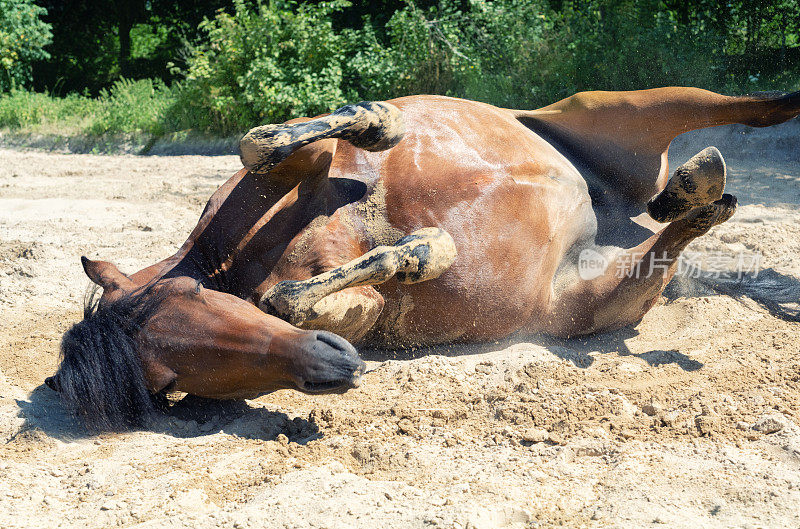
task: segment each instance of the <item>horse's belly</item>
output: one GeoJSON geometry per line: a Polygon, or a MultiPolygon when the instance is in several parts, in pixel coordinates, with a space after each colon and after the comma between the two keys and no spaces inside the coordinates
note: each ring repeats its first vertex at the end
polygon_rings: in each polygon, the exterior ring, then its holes
{"type": "Polygon", "coordinates": [[[548,193],[534,192],[525,185],[508,182],[480,199],[449,204],[442,201],[415,221],[393,225],[406,233],[425,226],[441,227],[453,236],[458,253],[455,263],[440,278],[413,285],[403,285],[394,280],[376,287],[387,303],[372,339],[385,344],[423,344],[494,339],[504,337],[521,329],[536,330],[545,327],[553,290],[553,279],[566,253],[575,241],[593,236],[594,223],[588,194],[568,188],[555,187],[548,193]]]}

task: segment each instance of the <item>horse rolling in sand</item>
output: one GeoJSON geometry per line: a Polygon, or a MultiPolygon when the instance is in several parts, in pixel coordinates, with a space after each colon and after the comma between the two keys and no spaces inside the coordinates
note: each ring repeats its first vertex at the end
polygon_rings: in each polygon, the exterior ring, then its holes
{"type": "Polygon", "coordinates": [[[636,324],[657,300],[676,269],[678,256],[688,243],[732,216],[737,200],[725,192],[725,164],[718,150],[710,146],[668,176],[667,151],[673,137],[692,129],[734,123],[760,127],[783,122],[800,114],[800,94],[729,97],[694,88],[662,88],[629,92],[583,92],[535,111],[509,110],[471,101],[435,96],[417,96],[346,106],[329,115],[254,128],[239,143],[244,167],[213,194],[189,238],[174,255],[128,276],[109,263],[81,258],[87,276],[104,290],[98,302],[87,307],[84,318],[63,336],[61,366],[46,384],[60,392],[64,401],[91,429],[124,429],[143,425],[154,408],[154,397],[173,390],[210,398],[247,398],[287,387],[310,393],[345,391],[357,384],[365,365],[351,343],[385,347],[491,340],[519,332],[570,337],[636,324]],[[604,265],[588,273],[580,265],[587,255],[604,265]]]}

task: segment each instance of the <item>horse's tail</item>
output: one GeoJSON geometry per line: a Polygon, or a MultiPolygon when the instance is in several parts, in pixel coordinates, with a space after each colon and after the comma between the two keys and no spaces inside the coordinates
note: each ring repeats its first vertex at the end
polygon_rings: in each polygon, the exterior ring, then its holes
{"type": "Polygon", "coordinates": [[[239,146],[242,163],[252,173],[265,174],[299,148],[310,143],[327,138],[338,138],[347,140],[355,146],[370,151],[379,151],[388,149],[400,142],[405,132],[401,111],[393,105],[385,102],[361,102],[342,107],[331,114],[319,118],[297,123],[259,126],[250,130],[240,141],[239,146]]]}
{"type": "Polygon", "coordinates": [[[736,299],[746,297],[751,299],[766,309],[770,314],[785,321],[800,322],[800,280],[792,276],[782,274],[771,268],[766,268],[753,275],[745,274],[737,278],[727,277],[705,271],[701,272],[697,277],[676,277],[678,285],[679,294],[687,295],[688,282],[695,281],[705,288],[718,293],[728,295],[736,299]]]}
{"type": "Polygon", "coordinates": [[[48,386],[58,391],[67,409],[77,416],[90,431],[122,431],[144,426],[155,410],[155,404],[146,386],[144,374],[138,352],[136,336],[141,313],[158,300],[125,299],[97,309],[95,303],[85,309],[85,318],[66,332],[61,341],[61,362],[56,374],[45,381],[48,386]]]}

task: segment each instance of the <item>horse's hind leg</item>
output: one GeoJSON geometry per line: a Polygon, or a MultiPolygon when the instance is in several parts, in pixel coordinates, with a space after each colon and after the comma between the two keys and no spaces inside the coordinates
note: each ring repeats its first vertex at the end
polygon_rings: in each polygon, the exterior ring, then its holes
{"type": "Polygon", "coordinates": [[[708,205],[695,208],[635,248],[620,250],[609,258],[604,270],[599,276],[586,279],[570,278],[569,286],[560,293],[553,304],[546,332],[561,336],[580,335],[617,328],[637,323],[654,304],[675,272],[681,251],[694,239],[708,232],[712,227],[729,219],[736,209],[736,198],[725,193],[722,198],[708,205]]]}
{"type": "Polygon", "coordinates": [[[258,303],[260,308],[266,312],[277,315],[295,325],[300,326],[313,319],[319,320],[321,314],[329,313],[324,317],[329,319],[336,316],[330,312],[342,312],[342,307],[331,296],[349,289],[384,283],[394,276],[402,283],[410,284],[436,278],[452,264],[457,254],[453,240],[447,232],[438,228],[424,228],[400,239],[393,246],[378,246],[361,256],[341,266],[305,280],[280,282],[265,292],[258,303]]]}
{"type": "Polygon", "coordinates": [[[608,189],[642,206],[656,193],[663,188],[668,176],[667,152],[671,141],[679,135],[690,130],[735,123],[758,127],[775,125],[800,115],[800,92],[778,95],[770,94],[730,97],[696,88],[680,87],[666,87],[639,91],[613,92],[599,91],[579,93],[536,111],[510,111],[524,124],[559,145],[574,157],[588,162],[608,189]]]}

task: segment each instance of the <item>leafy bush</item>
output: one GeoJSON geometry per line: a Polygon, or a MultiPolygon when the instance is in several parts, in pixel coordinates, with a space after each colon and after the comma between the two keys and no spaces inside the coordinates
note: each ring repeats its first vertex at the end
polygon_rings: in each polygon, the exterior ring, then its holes
{"type": "Polygon", "coordinates": [[[52,132],[57,127],[59,135],[88,134],[97,136],[110,133],[144,133],[158,136],[164,133],[164,116],[174,100],[171,90],[160,81],[147,79],[136,81],[123,79],[115,83],[110,90],[103,90],[98,98],[90,98],[84,95],[71,94],[63,98],[15,89],[0,97],[0,127],[7,127],[13,130],[41,131],[52,132]]]}
{"type": "Polygon", "coordinates": [[[706,87],[720,87],[722,75],[720,56],[722,37],[704,24],[679,24],[673,12],[663,10],[658,0],[585,0],[562,10],[559,28],[563,46],[572,51],[569,74],[578,89],[627,90],[669,85],[686,85],[706,87]]]}
{"type": "Polygon", "coordinates": [[[35,5],[33,0],[0,0],[0,92],[7,91],[13,88],[21,88],[31,81],[31,61],[49,58],[49,54],[43,48],[52,41],[51,26],[39,19],[47,12],[44,8],[35,5]]]}
{"type": "Polygon", "coordinates": [[[350,4],[340,1],[298,5],[288,1],[256,2],[255,7],[243,0],[236,0],[233,14],[222,12],[203,25],[209,41],[194,49],[174,107],[170,110],[170,120],[174,128],[197,127],[220,133],[240,132],[261,122],[275,122],[302,115],[312,115],[331,110],[345,102],[362,99],[383,99],[418,93],[433,93],[476,98],[507,106],[520,100],[516,90],[522,87],[526,94],[536,93],[534,70],[545,62],[539,55],[547,26],[539,0],[497,0],[493,2],[473,2],[470,12],[461,11],[457,0],[441,0],[439,5],[424,12],[412,3],[395,12],[384,28],[376,28],[367,19],[361,29],[334,30],[330,16],[350,4]]]}
{"type": "Polygon", "coordinates": [[[348,4],[340,0],[312,5],[306,4],[299,6],[287,1],[257,2],[254,6],[244,0],[235,0],[233,15],[222,11],[213,19],[201,24],[209,39],[195,48],[188,62],[185,80],[181,85],[177,103],[170,116],[176,127],[198,127],[224,133],[236,132],[249,128],[262,121],[281,121],[292,117],[329,111],[346,100],[342,86],[343,36],[333,30],[330,14],[348,4]]]}
{"type": "MultiPolygon", "coordinates": [[[[668,85],[693,85],[720,91],[745,92],[774,85],[775,77],[759,79],[759,85],[725,68],[731,37],[720,16],[701,10],[688,20],[679,20],[680,11],[666,8],[661,0],[571,0],[442,0],[425,10],[410,1],[395,12],[384,26],[374,26],[367,17],[361,26],[337,30],[330,21],[349,4],[341,0],[310,5],[277,0],[267,3],[235,0],[233,14],[221,13],[203,25],[209,39],[192,52],[185,78],[169,117],[170,128],[199,128],[218,133],[239,132],[264,121],[271,122],[328,111],[345,102],[363,99],[384,99],[418,93],[434,93],[479,100],[505,107],[536,108],[582,90],[626,90],[668,85]]],[[[786,79],[797,81],[798,75],[782,76],[786,79]]]]}
{"type": "Polygon", "coordinates": [[[379,56],[366,56],[367,61],[372,62],[372,71],[377,74],[370,82],[387,87],[385,97],[418,93],[446,94],[453,89],[454,73],[463,59],[469,60],[452,43],[461,37],[458,25],[460,13],[452,9],[451,2],[442,2],[438,8],[434,8],[426,13],[412,4],[405,8],[396,12],[388,22],[385,29],[388,37],[388,46],[379,52],[379,56]]]}
{"type": "MultiPolygon", "coordinates": [[[[553,50],[548,41],[553,31],[553,14],[540,0],[518,0],[472,1],[465,12],[457,0],[441,0],[437,6],[426,11],[411,4],[395,13],[385,27],[387,45],[375,44],[371,38],[362,39],[370,44],[356,51],[347,65],[355,72],[356,88],[360,93],[384,98],[417,93],[435,93],[480,100],[503,106],[523,106],[547,100],[553,90],[543,94],[539,80],[552,71],[559,72],[558,50],[553,50]]],[[[366,27],[360,35],[367,38],[374,29],[366,27]]]]}
{"type": "MultiPolygon", "coordinates": [[[[346,0],[302,4],[289,0],[233,0],[230,12],[221,11],[200,25],[205,38],[187,50],[183,80],[168,87],[161,80],[119,80],[94,99],[72,95],[61,99],[14,90],[0,99],[0,126],[27,128],[60,121],[88,134],[125,133],[160,134],[191,129],[225,135],[242,132],[256,125],[329,111],[347,102],[369,99],[381,100],[415,93],[433,93],[473,99],[511,108],[537,108],[581,90],[626,90],[668,85],[688,85],[735,93],[777,88],[800,89],[800,38],[793,29],[800,28],[800,16],[787,16],[799,0],[784,0],[768,13],[772,25],[762,30],[746,25],[760,12],[751,4],[709,4],[702,9],[681,4],[669,8],[662,0],[443,0],[420,0],[425,10],[410,0],[378,26],[370,20],[341,22],[352,7],[346,0]],[[762,57],[754,67],[747,58],[762,57]],[[769,61],[780,47],[779,60],[769,61]]],[[[134,26],[133,60],[152,58],[175,36],[159,25],[134,26]]],[[[9,25],[10,15],[0,14],[0,51],[8,49],[2,28],[30,26],[41,12],[26,0],[0,0],[0,6],[29,6],[28,14],[9,25]]]]}

